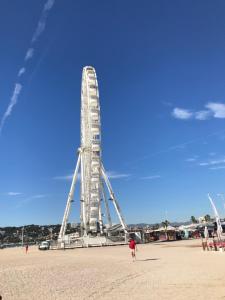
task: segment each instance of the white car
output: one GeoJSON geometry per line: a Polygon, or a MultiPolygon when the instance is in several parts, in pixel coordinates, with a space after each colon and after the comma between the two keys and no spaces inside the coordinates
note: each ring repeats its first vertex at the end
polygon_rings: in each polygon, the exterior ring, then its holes
{"type": "Polygon", "coordinates": [[[41,243],[38,248],[40,250],[49,250],[50,246],[49,242],[45,241],[41,242],[41,243]]]}

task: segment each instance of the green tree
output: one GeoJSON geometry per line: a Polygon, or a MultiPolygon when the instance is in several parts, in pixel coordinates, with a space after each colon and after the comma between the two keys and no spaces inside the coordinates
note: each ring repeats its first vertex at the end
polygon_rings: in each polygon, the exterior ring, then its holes
{"type": "Polygon", "coordinates": [[[168,240],[168,236],[167,231],[168,225],[171,223],[167,220],[166,220],[162,222],[162,225],[164,228],[166,239],[167,240],[168,240]]]}
{"type": "Polygon", "coordinates": [[[190,219],[191,221],[191,222],[195,224],[198,223],[196,218],[193,216],[192,215],[190,219]]]}
{"type": "Polygon", "coordinates": [[[205,218],[204,216],[206,222],[210,222],[211,221],[211,217],[208,213],[206,216],[205,214],[205,218]]]}

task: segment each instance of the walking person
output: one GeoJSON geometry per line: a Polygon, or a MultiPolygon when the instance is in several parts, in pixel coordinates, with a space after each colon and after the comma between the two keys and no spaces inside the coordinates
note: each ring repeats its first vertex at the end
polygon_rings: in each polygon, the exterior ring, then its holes
{"type": "Polygon", "coordinates": [[[28,243],[25,248],[26,252],[27,255],[28,252],[28,247],[29,249],[28,243]]]}
{"type": "Polygon", "coordinates": [[[131,238],[129,242],[129,247],[131,250],[131,257],[132,255],[133,263],[136,259],[136,252],[137,248],[135,240],[132,238],[131,238]]]}

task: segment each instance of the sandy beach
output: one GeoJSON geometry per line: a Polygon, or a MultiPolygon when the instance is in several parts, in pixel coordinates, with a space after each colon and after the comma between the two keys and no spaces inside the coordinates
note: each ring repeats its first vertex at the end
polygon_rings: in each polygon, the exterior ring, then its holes
{"type": "Polygon", "coordinates": [[[119,299],[196,299],[225,299],[225,253],[215,252],[203,252],[199,246],[201,241],[194,240],[190,241],[181,241],[140,245],[138,246],[137,261],[132,263],[128,247],[124,246],[52,251],[40,251],[35,247],[30,247],[29,254],[25,255],[25,250],[20,248],[0,250],[0,293],[4,300],[13,299],[119,299]]]}

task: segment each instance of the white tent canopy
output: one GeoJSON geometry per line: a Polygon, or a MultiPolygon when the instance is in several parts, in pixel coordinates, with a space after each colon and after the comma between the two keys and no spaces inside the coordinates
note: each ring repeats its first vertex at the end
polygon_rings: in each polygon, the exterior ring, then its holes
{"type": "Polygon", "coordinates": [[[177,229],[174,227],[169,225],[169,227],[168,225],[166,229],[166,227],[161,227],[153,231],[159,232],[164,231],[166,230],[167,231],[174,231],[177,229]]]}

